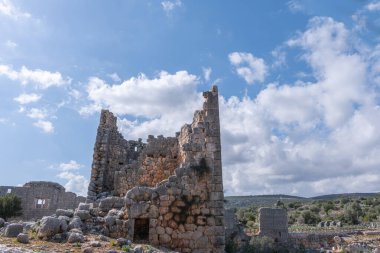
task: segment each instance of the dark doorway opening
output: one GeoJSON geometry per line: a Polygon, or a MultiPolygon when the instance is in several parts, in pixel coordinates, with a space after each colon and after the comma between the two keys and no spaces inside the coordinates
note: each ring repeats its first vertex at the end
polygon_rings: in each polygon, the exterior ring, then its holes
{"type": "Polygon", "coordinates": [[[142,219],[135,219],[134,230],[134,242],[145,242],[149,241],[149,219],[145,218],[140,218],[142,219]]]}

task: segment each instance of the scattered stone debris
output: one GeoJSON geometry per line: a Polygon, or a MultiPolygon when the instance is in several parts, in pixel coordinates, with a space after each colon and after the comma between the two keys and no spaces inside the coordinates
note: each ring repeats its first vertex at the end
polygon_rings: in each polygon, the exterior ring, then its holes
{"type": "Polygon", "coordinates": [[[28,235],[23,233],[19,233],[17,236],[17,241],[21,243],[25,244],[29,243],[29,237],[28,235]]]}

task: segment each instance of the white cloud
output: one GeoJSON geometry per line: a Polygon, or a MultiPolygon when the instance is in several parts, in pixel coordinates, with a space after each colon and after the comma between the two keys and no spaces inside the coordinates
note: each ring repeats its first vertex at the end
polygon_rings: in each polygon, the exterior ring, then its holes
{"type": "Polygon", "coordinates": [[[182,4],[181,0],[166,0],[168,1],[163,1],[162,0],[161,5],[163,9],[167,14],[171,13],[174,9],[182,6],[182,4]]]}
{"type": "Polygon", "coordinates": [[[122,81],[118,74],[116,72],[108,75],[114,82],[118,82],[122,81]]]}
{"type": "Polygon", "coordinates": [[[263,59],[255,57],[251,53],[239,52],[234,52],[229,54],[229,58],[230,62],[236,69],[237,74],[245,80],[248,84],[252,84],[257,81],[263,82],[267,73],[268,68],[263,59]]]}
{"type": "Polygon", "coordinates": [[[304,7],[299,0],[292,0],[287,2],[287,5],[290,11],[294,13],[299,12],[300,12],[304,11],[304,7]]]}
{"type": "Polygon", "coordinates": [[[4,124],[8,122],[8,119],[4,118],[0,118],[0,124],[4,124]]]}
{"type": "Polygon", "coordinates": [[[46,110],[43,109],[33,108],[28,112],[27,116],[33,119],[43,119],[47,117],[47,115],[46,110]]]}
{"type": "Polygon", "coordinates": [[[58,167],[59,167],[60,170],[64,171],[77,170],[83,167],[83,165],[82,165],[77,162],[73,160],[68,161],[70,162],[64,163],[60,163],[58,167]]]}
{"type": "Polygon", "coordinates": [[[109,85],[105,81],[95,77],[90,78],[87,88],[88,98],[93,103],[81,108],[80,113],[85,114],[99,112],[101,108],[108,108],[119,116],[128,115],[140,118],[143,120],[136,120],[134,124],[139,127],[131,129],[126,129],[124,125],[125,135],[136,137],[146,137],[150,130],[155,134],[167,134],[174,135],[175,131],[178,131],[182,123],[191,120],[194,110],[200,107],[202,102],[201,94],[196,91],[196,87],[199,82],[196,76],[189,74],[185,71],[179,71],[173,74],[162,71],[156,77],[151,79],[142,74],[137,77],[133,77],[125,81],[118,85],[109,85]]]}
{"type": "Polygon", "coordinates": [[[32,93],[28,94],[26,93],[22,93],[17,97],[13,99],[18,102],[20,104],[25,104],[32,103],[36,102],[40,100],[42,96],[38,94],[32,93]]]}
{"type": "Polygon", "coordinates": [[[11,18],[17,20],[21,18],[30,18],[31,16],[31,14],[20,10],[16,7],[14,6],[10,0],[0,0],[0,14],[2,14],[11,18]]]}
{"type": "Polygon", "coordinates": [[[20,71],[13,70],[12,66],[6,65],[0,65],[0,76],[3,75],[10,79],[14,81],[20,81],[24,85],[25,85],[31,82],[36,84],[37,88],[44,89],[48,88],[52,86],[60,86],[68,83],[72,80],[68,79],[64,79],[61,74],[62,73],[56,72],[51,72],[44,70],[39,69],[31,70],[24,66],[21,67],[20,71]]]}
{"type": "Polygon", "coordinates": [[[83,96],[82,95],[80,91],[75,89],[70,89],[72,90],[68,90],[70,91],[68,92],[71,97],[73,97],[73,98],[78,100],[79,99],[83,96]]]}
{"type": "Polygon", "coordinates": [[[57,177],[62,179],[67,180],[67,183],[64,185],[67,191],[70,191],[75,193],[81,196],[87,196],[87,190],[89,182],[89,180],[83,176],[69,171],[63,171],[57,175],[57,177]]]}
{"type": "Polygon", "coordinates": [[[10,40],[8,40],[5,42],[5,46],[11,49],[15,49],[18,45],[18,44],[10,40]]]}
{"type": "Polygon", "coordinates": [[[38,120],[37,122],[33,123],[33,125],[41,129],[43,132],[48,133],[53,133],[54,131],[54,127],[52,123],[53,122],[51,122],[47,120],[40,120],[42,119],[38,120]]]}
{"type": "Polygon", "coordinates": [[[272,67],[278,67],[285,66],[286,64],[286,54],[285,50],[280,47],[279,47],[275,49],[271,52],[273,59],[274,57],[274,63],[273,61],[272,67]]]}
{"type": "Polygon", "coordinates": [[[203,67],[202,69],[203,73],[203,78],[204,76],[205,81],[209,81],[210,80],[211,72],[212,74],[212,69],[209,67],[205,68],[207,67],[203,67]]]}
{"type": "Polygon", "coordinates": [[[63,179],[67,181],[65,184],[66,191],[70,191],[80,195],[83,196],[87,196],[87,190],[89,182],[89,180],[83,176],[79,174],[79,170],[85,166],[81,164],[74,160],[70,160],[69,162],[62,162],[57,166],[55,165],[50,167],[60,170],[59,171],[57,175],[58,178],[63,179]]]}
{"type": "Polygon", "coordinates": [[[379,11],[380,9],[380,1],[372,1],[372,2],[367,5],[366,4],[366,9],[370,11],[379,11]]]}
{"type": "Polygon", "coordinates": [[[305,196],[341,192],[364,191],[378,191],[377,180],[380,176],[378,169],[380,165],[380,132],[380,108],[376,99],[375,89],[370,85],[376,85],[374,78],[380,74],[374,63],[380,61],[380,54],[376,53],[376,48],[371,50],[372,54],[366,55],[353,50],[351,32],[344,25],[329,18],[312,18],[307,30],[288,42],[288,45],[302,49],[304,53],[302,59],[311,67],[313,76],[316,81],[308,83],[297,81],[293,84],[270,84],[258,94],[256,98],[245,97],[241,99],[234,97],[226,99],[222,97],[220,101],[225,189],[229,195],[250,194],[291,193],[298,192],[305,196]]]}

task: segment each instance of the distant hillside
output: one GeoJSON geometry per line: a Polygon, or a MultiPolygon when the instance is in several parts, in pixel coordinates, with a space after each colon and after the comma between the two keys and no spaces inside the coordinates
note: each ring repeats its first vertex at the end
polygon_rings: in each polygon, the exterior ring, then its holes
{"type": "Polygon", "coordinates": [[[297,196],[285,195],[261,195],[239,196],[225,196],[225,208],[236,208],[247,207],[253,205],[261,207],[269,207],[274,206],[277,201],[280,200],[285,204],[290,203],[295,201],[304,203],[319,200],[331,200],[343,198],[359,198],[364,197],[364,198],[376,196],[379,193],[344,193],[340,194],[335,194],[325,195],[308,198],[301,197],[297,196]]]}
{"type": "Polygon", "coordinates": [[[299,201],[303,202],[312,201],[311,199],[296,196],[284,195],[256,195],[252,196],[226,196],[225,199],[226,200],[225,204],[225,208],[237,208],[251,206],[251,205],[267,207],[273,206],[278,200],[280,200],[285,203],[291,203],[289,202],[299,201]]]}
{"type": "Polygon", "coordinates": [[[310,199],[317,200],[330,200],[340,198],[359,198],[363,197],[366,198],[370,197],[374,197],[380,193],[342,193],[340,194],[336,194],[324,195],[313,197],[310,199]]]}

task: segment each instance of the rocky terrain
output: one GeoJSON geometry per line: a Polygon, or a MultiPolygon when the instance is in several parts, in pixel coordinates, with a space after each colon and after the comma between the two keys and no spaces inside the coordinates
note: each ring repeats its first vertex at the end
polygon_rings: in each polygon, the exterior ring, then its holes
{"type": "Polygon", "coordinates": [[[57,242],[40,240],[33,235],[33,233],[29,233],[29,243],[22,243],[16,240],[18,239],[0,236],[0,252],[13,253],[45,252],[58,253],[75,252],[79,253],[81,252],[90,253],[103,252],[114,253],[121,252],[150,253],[165,253],[174,252],[168,249],[153,247],[147,244],[133,244],[128,242],[122,246],[118,243],[122,240],[116,240],[106,237],[92,234],[84,236],[84,239],[82,243],[57,242]]]}

